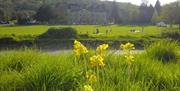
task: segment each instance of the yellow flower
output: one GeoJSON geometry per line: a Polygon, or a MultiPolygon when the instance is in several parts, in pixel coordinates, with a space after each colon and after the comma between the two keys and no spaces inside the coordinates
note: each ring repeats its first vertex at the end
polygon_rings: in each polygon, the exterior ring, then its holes
{"type": "Polygon", "coordinates": [[[134,56],[132,55],[128,55],[124,57],[127,59],[127,60],[129,64],[133,64],[131,63],[134,62],[134,56]]]}
{"type": "Polygon", "coordinates": [[[93,74],[91,73],[93,72],[86,72],[86,78],[88,81],[88,82],[92,84],[93,83],[97,82],[97,79],[95,75],[93,74]]]}
{"type": "Polygon", "coordinates": [[[97,54],[98,54],[104,57],[106,49],[110,46],[107,44],[103,44],[99,46],[98,46],[96,50],[97,54]]]}
{"type": "Polygon", "coordinates": [[[74,45],[74,51],[77,56],[81,56],[79,55],[84,54],[88,53],[88,51],[86,47],[78,41],[76,40],[75,39],[74,43],[73,47],[74,45]]]}
{"type": "Polygon", "coordinates": [[[104,67],[105,65],[103,61],[104,61],[104,60],[101,55],[94,55],[96,56],[92,56],[90,59],[90,64],[93,66],[99,67],[97,66],[104,67]]]}
{"type": "Polygon", "coordinates": [[[124,44],[121,44],[120,47],[121,48],[124,50],[128,50],[135,49],[134,44],[128,42],[129,43],[124,44]]]}
{"type": "Polygon", "coordinates": [[[83,89],[83,91],[94,91],[90,85],[85,85],[83,89]]]}

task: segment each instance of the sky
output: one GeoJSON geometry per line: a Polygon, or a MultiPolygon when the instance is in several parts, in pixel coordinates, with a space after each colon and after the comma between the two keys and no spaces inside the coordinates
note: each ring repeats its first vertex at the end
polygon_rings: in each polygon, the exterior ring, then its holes
{"type": "MultiPolygon", "coordinates": [[[[143,0],[115,0],[118,2],[129,2],[133,4],[140,5],[142,1],[143,0]]],[[[159,0],[161,3],[161,5],[167,4],[178,0],[159,0]]],[[[147,0],[149,1],[148,5],[149,4],[155,5],[155,4],[157,0],[147,0]]],[[[102,0],[105,1],[114,1],[112,0],[102,0]]]]}

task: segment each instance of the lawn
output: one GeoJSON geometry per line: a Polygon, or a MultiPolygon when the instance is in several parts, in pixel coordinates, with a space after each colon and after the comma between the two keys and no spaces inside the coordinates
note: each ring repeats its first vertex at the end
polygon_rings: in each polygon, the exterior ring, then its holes
{"type": "Polygon", "coordinates": [[[135,32],[130,32],[131,29],[140,30],[138,31],[142,30],[142,27],[138,26],[134,27],[126,25],[116,25],[106,26],[88,25],[67,25],[69,26],[61,25],[52,25],[54,26],[41,25],[23,26],[2,26],[1,24],[0,29],[0,36],[1,38],[7,36],[15,36],[19,38],[26,38],[31,37],[29,38],[34,38],[46,32],[49,28],[54,27],[70,27],[75,28],[78,32],[80,34],[87,34],[92,37],[100,38],[103,37],[107,37],[113,39],[121,37],[127,37],[125,36],[132,37],[137,37],[139,38],[147,36],[155,36],[159,35],[162,31],[166,29],[166,28],[159,27],[155,26],[145,26],[144,28],[144,32],[134,33],[135,32]],[[96,28],[98,28],[100,32],[99,34],[93,34],[96,30],[96,28]],[[113,31],[107,34],[106,35],[106,30],[111,30],[113,31]]]}

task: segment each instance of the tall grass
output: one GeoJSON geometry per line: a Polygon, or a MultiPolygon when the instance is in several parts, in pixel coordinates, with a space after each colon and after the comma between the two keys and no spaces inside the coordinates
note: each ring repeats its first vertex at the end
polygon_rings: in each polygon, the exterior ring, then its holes
{"type": "Polygon", "coordinates": [[[162,40],[164,41],[159,41],[154,43],[147,47],[147,51],[146,49],[148,55],[151,56],[151,57],[164,62],[175,61],[177,61],[179,54],[178,56],[179,47],[178,42],[174,41],[162,40]]]}
{"type": "MultiPolygon", "coordinates": [[[[83,64],[82,60],[75,59],[75,56],[71,53],[65,53],[54,55],[32,50],[22,50],[24,51],[1,52],[0,55],[0,90],[3,91],[11,91],[9,90],[18,91],[75,91],[79,91],[85,83],[84,78],[84,74],[85,66],[89,66],[83,64]]],[[[105,67],[99,70],[98,78],[97,82],[93,84],[93,89],[96,91],[180,91],[180,62],[164,64],[156,59],[152,60],[149,56],[144,53],[135,55],[135,61],[132,67],[130,79],[127,71],[128,69],[128,65],[126,62],[124,57],[120,55],[114,54],[110,54],[105,57],[105,67]]],[[[86,58],[87,62],[89,57],[87,54],[86,58]]]]}

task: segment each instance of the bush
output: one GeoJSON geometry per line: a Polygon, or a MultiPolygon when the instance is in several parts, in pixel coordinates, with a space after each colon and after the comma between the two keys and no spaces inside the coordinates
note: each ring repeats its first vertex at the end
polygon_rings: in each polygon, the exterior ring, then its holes
{"type": "Polygon", "coordinates": [[[173,61],[177,60],[178,56],[178,52],[179,48],[178,43],[174,41],[160,41],[156,42],[152,44],[146,48],[146,51],[149,56],[155,59],[160,60],[164,62],[169,62],[175,60],[173,61]]]}
{"type": "Polygon", "coordinates": [[[174,30],[171,31],[170,30],[163,32],[162,33],[161,35],[163,36],[161,37],[168,38],[176,40],[180,40],[180,32],[177,30],[172,31],[174,30]]]}
{"type": "Polygon", "coordinates": [[[20,40],[20,41],[14,38],[10,37],[6,37],[4,38],[0,38],[0,49],[15,49],[23,47],[32,47],[34,42],[30,40],[20,40]]]}
{"type": "Polygon", "coordinates": [[[38,37],[41,39],[51,38],[52,39],[70,39],[77,38],[78,33],[77,32],[74,28],[51,28],[49,29],[48,30],[48,31],[40,36],[38,37]]]}

